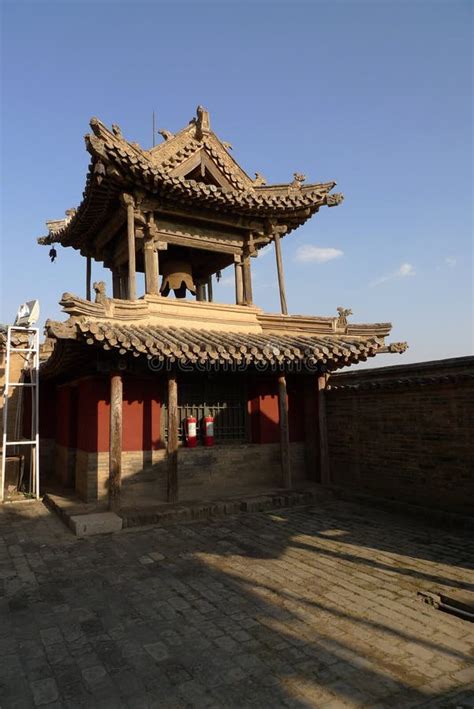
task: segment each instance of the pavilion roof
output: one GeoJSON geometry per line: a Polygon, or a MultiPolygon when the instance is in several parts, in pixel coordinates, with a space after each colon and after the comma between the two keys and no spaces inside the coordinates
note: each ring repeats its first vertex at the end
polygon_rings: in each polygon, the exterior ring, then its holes
{"type": "Polygon", "coordinates": [[[305,184],[305,176],[295,173],[292,183],[266,186],[264,178],[257,174],[253,181],[229,153],[229,145],[221,141],[210,129],[208,112],[199,107],[197,119],[193,119],[187,127],[175,135],[162,131],[166,140],[148,151],[137,144],[126,140],[117,125],[110,130],[96,117],[90,121],[92,133],[85,136],[87,150],[92,156],[82,203],[77,210],[70,210],[66,219],[48,222],[49,234],[37,240],[43,245],[56,242],[81,248],[84,239],[103,225],[110,204],[124,190],[143,190],[146,194],[159,197],[169,203],[206,210],[210,213],[222,212],[241,217],[276,220],[287,227],[287,233],[302,224],[323,206],[337,206],[344,197],[340,194],[331,192],[336,182],[305,184]],[[188,178],[198,164],[212,176],[212,183],[188,178]]]}

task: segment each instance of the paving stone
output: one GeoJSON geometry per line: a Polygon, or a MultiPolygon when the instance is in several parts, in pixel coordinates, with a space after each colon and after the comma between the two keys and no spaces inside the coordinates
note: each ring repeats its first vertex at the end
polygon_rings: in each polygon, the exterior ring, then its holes
{"type": "Polygon", "coordinates": [[[87,685],[91,687],[103,680],[107,675],[106,668],[102,665],[94,665],[82,670],[82,676],[87,685]]]}
{"type": "Polygon", "coordinates": [[[36,658],[27,658],[23,661],[22,666],[26,677],[31,681],[42,679],[53,675],[51,667],[45,657],[40,657],[36,658]]]}
{"type": "Polygon", "coordinates": [[[25,520],[0,507],[0,702],[9,707],[29,707],[40,701],[55,707],[136,707],[183,708],[316,707],[370,706],[375,707],[467,706],[474,653],[474,626],[422,604],[416,596],[419,589],[443,591],[474,587],[474,541],[468,533],[444,532],[396,515],[326,498],[316,506],[226,519],[147,529],[79,540],[38,504],[32,502],[25,520]],[[38,587],[24,587],[33,568],[38,587]]]}
{"type": "Polygon", "coordinates": [[[59,628],[55,627],[47,628],[40,631],[41,638],[44,645],[49,646],[47,645],[52,645],[63,641],[63,636],[59,628]]]}
{"type": "Polygon", "coordinates": [[[53,678],[44,678],[46,679],[36,680],[30,684],[33,695],[35,706],[41,706],[49,704],[56,701],[59,696],[58,688],[56,682],[53,678]]]}
{"type": "Polygon", "coordinates": [[[144,648],[151,657],[158,662],[165,660],[169,657],[169,653],[168,649],[164,643],[158,642],[157,643],[149,644],[145,645],[144,648]]]}

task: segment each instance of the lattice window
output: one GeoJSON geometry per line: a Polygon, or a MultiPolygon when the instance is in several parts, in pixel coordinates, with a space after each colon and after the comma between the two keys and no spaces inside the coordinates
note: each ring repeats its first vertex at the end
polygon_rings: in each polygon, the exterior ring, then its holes
{"type": "MultiPolygon", "coordinates": [[[[178,437],[180,442],[184,442],[184,422],[188,416],[194,416],[197,421],[198,440],[202,441],[202,421],[205,416],[210,415],[214,417],[214,436],[217,443],[224,443],[247,442],[248,436],[247,393],[245,380],[237,375],[233,374],[228,376],[222,375],[183,376],[178,381],[178,410],[180,423],[178,437]]],[[[163,407],[164,437],[167,441],[168,425],[168,418],[167,403],[163,407]]]]}

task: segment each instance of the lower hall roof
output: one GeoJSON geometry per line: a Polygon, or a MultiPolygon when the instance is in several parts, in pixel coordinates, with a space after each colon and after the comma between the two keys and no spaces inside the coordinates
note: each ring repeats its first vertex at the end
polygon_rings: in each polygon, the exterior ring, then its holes
{"type": "Polygon", "coordinates": [[[253,333],[227,332],[186,328],[123,324],[74,319],[65,323],[47,321],[46,333],[55,343],[52,356],[42,364],[41,374],[45,377],[54,377],[70,367],[73,361],[92,359],[96,353],[106,353],[110,356],[139,358],[153,362],[159,370],[158,363],[185,365],[188,372],[207,364],[217,369],[233,367],[241,371],[248,368],[263,371],[269,368],[281,370],[316,372],[333,371],[352,364],[356,364],[380,353],[403,352],[406,348],[405,343],[393,343],[385,346],[383,339],[378,337],[356,338],[268,333],[259,334],[253,333]]]}

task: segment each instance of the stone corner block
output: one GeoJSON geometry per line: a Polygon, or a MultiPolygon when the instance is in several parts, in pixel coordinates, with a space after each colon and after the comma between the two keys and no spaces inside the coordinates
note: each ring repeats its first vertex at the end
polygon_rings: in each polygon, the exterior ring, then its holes
{"type": "Polygon", "coordinates": [[[82,537],[117,532],[122,529],[123,519],[113,512],[101,512],[99,513],[94,513],[78,515],[74,515],[70,517],[70,526],[72,530],[78,537],[82,537]]]}

